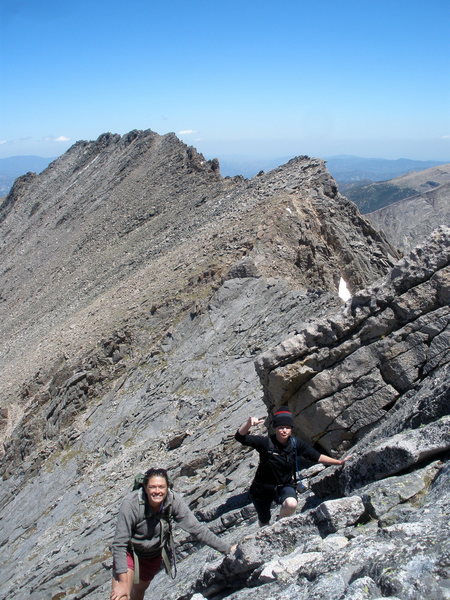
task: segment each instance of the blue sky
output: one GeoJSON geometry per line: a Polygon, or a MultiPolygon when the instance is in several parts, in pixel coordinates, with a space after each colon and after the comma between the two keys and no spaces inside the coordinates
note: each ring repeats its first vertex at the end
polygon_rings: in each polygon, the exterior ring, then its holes
{"type": "Polygon", "coordinates": [[[123,134],[133,129],[151,129],[161,134],[173,132],[208,156],[284,157],[305,154],[322,157],[341,154],[375,157],[450,161],[450,50],[449,37],[450,7],[448,0],[330,1],[236,1],[120,0],[0,0],[0,74],[3,90],[0,103],[0,157],[28,154],[56,157],[79,139],[92,140],[107,131],[123,134]]]}

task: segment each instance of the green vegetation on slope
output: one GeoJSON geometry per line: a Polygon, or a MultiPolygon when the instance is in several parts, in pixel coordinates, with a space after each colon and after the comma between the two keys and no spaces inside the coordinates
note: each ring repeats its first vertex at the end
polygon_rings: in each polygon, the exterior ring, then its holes
{"type": "Polygon", "coordinates": [[[348,189],[344,192],[347,198],[356,204],[362,213],[369,213],[388,205],[406,198],[417,194],[417,190],[408,187],[404,188],[399,187],[386,182],[379,183],[362,186],[357,186],[348,189]]]}

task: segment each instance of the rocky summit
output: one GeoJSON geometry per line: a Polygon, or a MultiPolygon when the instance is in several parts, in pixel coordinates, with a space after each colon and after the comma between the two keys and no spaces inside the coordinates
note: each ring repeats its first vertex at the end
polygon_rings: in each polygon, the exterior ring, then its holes
{"type": "Polygon", "coordinates": [[[0,596],[20,600],[103,599],[109,596],[112,563],[110,548],[118,508],[136,473],[154,464],[168,468],[175,484],[199,519],[238,548],[225,558],[177,529],[178,576],[175,582],[160,572],[146,596],[157,600],[250,599],[351,600],[449,598],[449,364],[450,230],[441,227],[403,259],[339,191],[322,161],[302,156],[252,179],[220,177],[220,166],[169,134],[162,137],[151,131],[134,131],[124,136],[105,134],[93,142],[79,142],[40,174],[20,177],[0,208],[1,254],[1,414],[0,543],[5,550],[0,572],[0,596]],[[258,456],[233,440],[236,429],[249,415],[264,416],[284,403],[295,413],[295,433],[330,456],[352,455],[342,468],[302,464],[303,489],[296,515],[260,529],[247,493],[258,456]],[[343,280],[353,296],[344,304],[337,292],[343,280]]]}

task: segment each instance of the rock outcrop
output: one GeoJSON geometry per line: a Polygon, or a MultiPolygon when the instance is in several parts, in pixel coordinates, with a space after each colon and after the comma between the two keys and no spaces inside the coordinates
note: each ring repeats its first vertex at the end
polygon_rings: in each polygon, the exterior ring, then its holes
{"type": "Polygon", "coordinates": [[[265,401],[269,409],[281,404],[289,404],[297,418],[297,427],[300,435],[318,443],[329,452],[333,449],[342,451],[363,437],[381,421],[385,415],[433,373],[448,362],[449,346],[449,277],[450,247],[447,230],[440,229],[425,247],[420,246],[394,268],[387,279],[355,294],[341,313],[317,322],[272,350],[262,354],[257,360],[256,366],[265,390],[265,401]]]}
{"type": "Polygon", "coordinates": [[[95,142],[79,142],[42,174],[17,183],[2,207],[2,366],[0,430],[4,444],[0,488],[0,545],[7,549],[0,570],[0,595],[17,599],[103,599],[108,596],[111,574],[110,546],[119,502],[131,487],[136,472],[156,463],[169,469],[175,485],[201,520],[230,542],[240,541],[235,553],[224,558],[178,531],[179,576],[173,583],[161,572],[152,584],[152,598],[170,600],[271,598],[372,599],[389,596],[404,599],[445,598],[448,569],[448,229],[437,232],[431,241],[395,265],[395,251],[338,191],[322,161],[301,157],[252,180],[220,178],[217,161],[209,162],[171,135],[161,137],[151,132],[132,132],[126,136],[104,135],[95,142]],[[254,455],[234,442],[233,433],[249,414],[259,415],[286,401],[296,411],[298,431],[328,453],[350,452],[353,458],[342,468],[312,467],[301,472],[306,486],[297,515],[259,530],[246,490],[257,462],[254,455]],[[354,294],[344,307],[337,293],[341,276],[354,294]]]}

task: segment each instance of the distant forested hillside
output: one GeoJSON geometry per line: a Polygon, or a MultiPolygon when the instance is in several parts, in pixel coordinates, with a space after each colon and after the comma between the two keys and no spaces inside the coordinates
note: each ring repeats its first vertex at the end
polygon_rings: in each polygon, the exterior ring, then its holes
{"type": "Polygon", "coordinates": [[[360,183],[352,185],[340,186],[340,190],[346,197],[354,202],[359,208],[362,213],[370,213],[389,205],[417,195],[426,193],[450,182],[450,164],[443,164],[424,170],[411,172],[396,178],[386,181],[366,183],[360,183]]]}
{"type": "Polygon", "coordinates": [[[362,213],[367,213],[372,212],[378,209],[416,194],[416,191],[412,188],[400,188],[388,182],[381,182],[367,185],[357,186],[353,186],[344,191],[344,194],[357,205],[362,213]]]}

